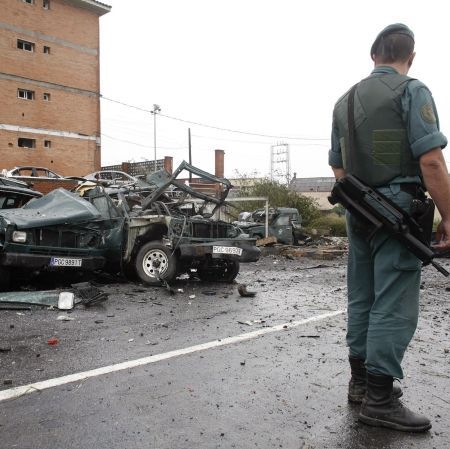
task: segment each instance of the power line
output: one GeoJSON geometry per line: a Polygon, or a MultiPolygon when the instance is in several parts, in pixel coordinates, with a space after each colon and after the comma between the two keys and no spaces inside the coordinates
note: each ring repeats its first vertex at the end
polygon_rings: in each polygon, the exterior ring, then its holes
{"type": "MultiPolygon", "coordinates": [[[[202,139],[217,140],[231,142],[243,143],[247,144],[270,145],[274,142],[264,141],[256,141],[246,140],[232,139],[220,137],[213,137],[205,136],[194,134],[191,136],[202,139]]],[[[301,143],[290,143],[290,145],[295,146],[323,146],[328,147],[327,143],[309,143],[305,141],[301,143]]],[[[326,140],[329,141],[329,139],[326,140]]]]}
{"type": "MultiPolygon", "coordinates": [[[[127,140],[118,138],[102,133],[101,132],[101,136],[104,137],[117,141],[142,147],[148,149],[150,148],[150,146],[127,140]]],[[[186,147],[159,147],[157,148],[168,150],[175,150],[186,149],[186,147]]]]}
{"type": "MultiPolygon", "coordinates": [[[[202,123],[187,120],[171,116],[165,114],[159,113],[160,116],[176,121],[182,122],[187,124],[199,126],[217,130],[222,131],[234,133],[268,138],[275,139],[295,140],[302,141],[322,141],[329,140],[329,138],[310,138],[300,137],[284,136],[263,134],[246,131],[230,129],[202,123]]],[[[116,100],[101,95],[102,99],[128,107],[148,113],[152,113],[152,110],[139,107],[135,106],[116,100]]]]}

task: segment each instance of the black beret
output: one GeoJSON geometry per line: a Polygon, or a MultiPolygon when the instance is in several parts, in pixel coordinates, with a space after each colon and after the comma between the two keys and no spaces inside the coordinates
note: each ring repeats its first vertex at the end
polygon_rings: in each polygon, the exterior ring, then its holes
{"type": "Polygon", "coordinates": [[[396,23],[387,26],[379,33],[371,47],[370,53],[371,57],[375,53],[380,42],[383,38],[391,34],[403,34],[408,36],[414,41],[414,34],[411,29],[407,26],[401,23],[396,23]]]}

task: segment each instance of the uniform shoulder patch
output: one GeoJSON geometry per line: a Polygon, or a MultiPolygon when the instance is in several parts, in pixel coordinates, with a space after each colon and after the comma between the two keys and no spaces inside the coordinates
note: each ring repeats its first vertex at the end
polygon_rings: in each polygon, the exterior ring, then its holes
{"type": "Polygon", "coordinates": [[[423,120],[427,123],[432,124],[436,123],[436,118],[433,107],[431,103],[427,103],[421,107],[421,116],[423,120]]]}

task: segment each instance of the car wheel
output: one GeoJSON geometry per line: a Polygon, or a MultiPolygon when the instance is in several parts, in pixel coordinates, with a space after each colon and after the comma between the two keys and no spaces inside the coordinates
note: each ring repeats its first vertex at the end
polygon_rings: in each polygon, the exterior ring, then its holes
{"type": "Polygon", "coordinates": [[[8,289],[10,287],[11,281],[11,275],[10,270],[6,269],[7,268],[0,267],[0,291],[4,291],[8,289]]]}
{"type": "Polygon", "coordinates": [[[219,260],[213,264],[202,267],[197,269],[197,274],[199,278],[203,281],[212,282],[231,282],[235,279],[239,272],[240,266],[238,261],[230,260],[219,260]]]}
{"type": "Polygon", "coordinates": [[[135,265],[136,273],[140,280],[149,285],[161,285],[161,280],[170,281],[176,277],[177,271],[177,259],[171,252],[169,248],[158,242],[152,241],[142,246],[137,255],[135,261],[135,265]]]}

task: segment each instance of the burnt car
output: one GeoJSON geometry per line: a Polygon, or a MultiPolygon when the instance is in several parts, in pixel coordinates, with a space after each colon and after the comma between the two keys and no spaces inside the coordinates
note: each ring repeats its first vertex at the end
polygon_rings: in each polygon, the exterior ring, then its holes
{"type": "Polygon", "coordinates": [[[6,176],[18,179],[27,179],[31,177],[35,177],[53,179],[64,178],[60,175],[45,167],[31,166],[18,166],[20,167],[15,167],[7,172],[6,176]]]}
{"type": "Polygon", "coordinates": [[[0,209],[11,209],[23,207],[27,203],[32,199],[41,197],[42,194],[33,190],[26,188],[0,184],[0,209]]]}
{"type": "MultiPolygon", "coordinates": [[[[276,237],[279,243],[291,245],[298,245],[299,241],[307,239],[307,237],[303,232],[301,224],[303,219],[296,208],[279,207],[277,208],[269,208],[267,220],[268,228],[268,236],[272,236],[276,237]]],[[[249,214],[245,217],[240,217],[239,221],[233,222],[251,236],[259,239],[265,237],[265,232],[266,210],[263,208],[250,213],[246,212],[242,214],[249,214]]]]}
{"type": "Polygon", "coordinates": [[[136,276],[143,282],[150,285],[159,285],[164,281],[169,282],[182,273],[194,273],[202,280],[232,281],[238,275],[240,262],[258,261],[260,251],[255,244],[255,239],[251,239],[236,226],[213,218],[215,211],[224,204],[227,193],[231,186],[228,180],[216,177],[183,162],[173,175],[163,171],[152,174],[148,180],[153,192],[142,198],[138,205],[134,199],[130,204],[126,195],[120,192],[115,201],[102,187],[94,184],[80,190],[81,195],[62,189],[57,189],[19,209],[0,211],[0,288],[7,288],[12,280],[45,272],[103,271],[115,274],[120,272],[130,276],[136,276]],[[218,196],[213,196],[198,192],[175,179],[184,169],[216,183],[218,187],[218,196]],[[171,184],[183,190],[183,196],[175,200],[165,193],[171,184]]]}
{"type": "Polygon", "coordinates": [[[42,193],[27,188],[27,183],[2,176],[0,176],[0,209],[6,209],[19,208],[23,206],[32,199],[41,197],[42,193]]]}

